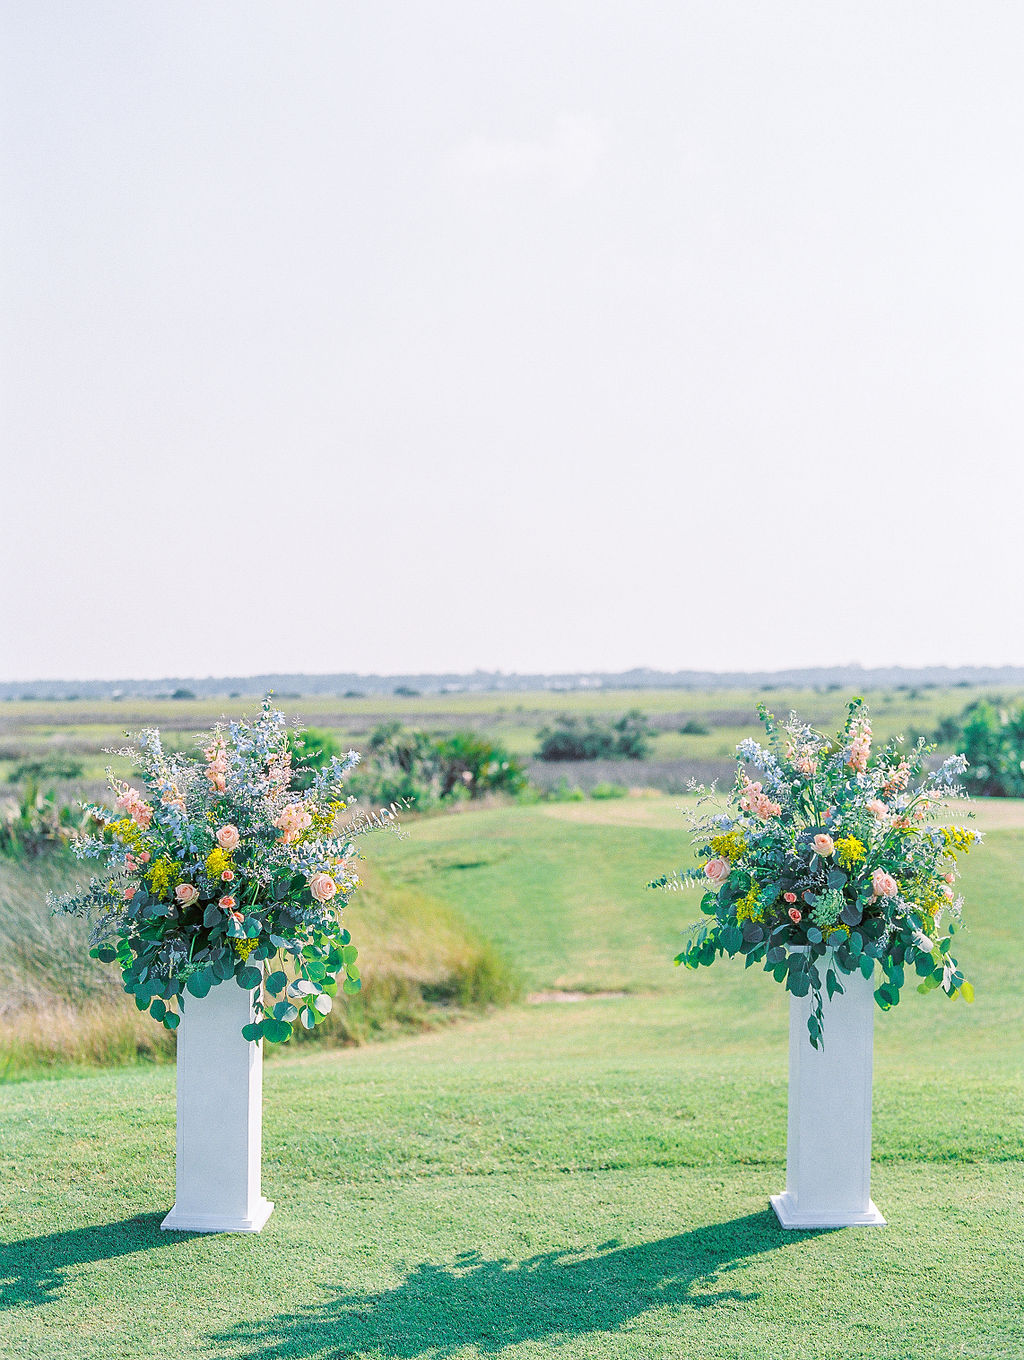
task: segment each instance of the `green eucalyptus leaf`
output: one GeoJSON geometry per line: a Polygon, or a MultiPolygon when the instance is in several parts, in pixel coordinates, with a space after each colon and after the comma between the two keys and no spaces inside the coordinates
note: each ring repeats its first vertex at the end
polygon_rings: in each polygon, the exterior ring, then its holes
{"type": "Polygon", "coordinates": [[[192,995],[198,998],[202,998],[208,995],[214,983],[214,976],[212,968],[204,968],[189,977],[186,983],[186,989],[192,995]]]}
{"type": "Polygon", "coordinates": [[[291,1023],[275,1018],[268,1018],[263,1021],[263,1036],[270,1043],[282,1043],[291,1038],[293,1030],[291,1023]]]}

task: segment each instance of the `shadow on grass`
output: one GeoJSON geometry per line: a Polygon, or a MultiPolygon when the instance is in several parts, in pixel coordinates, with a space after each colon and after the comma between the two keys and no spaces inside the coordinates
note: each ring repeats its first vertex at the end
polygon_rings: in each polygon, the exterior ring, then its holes
{"type": "Polygon", "coordinates": [[[471,1345],[486,1355],[518,1343],[617,1331],[651,1310],[665,1307],[701,1309],[731,1300],[750,1301],[759,1296],[727,1288],[721,1278],[751,1258],[803,1240],[808,1233],[783,1233],[770,1210],[630,1248],[607,1242],[590,1255],[558,1249],[517,1262],[464,1252],[449,1265],[420,1264],[395,1286],[367,1292],[342,1290],[299,1313],[243,1323],[210,1339],[245,1360],[294,1360],[323,1353],[352,1358],[368,1352],[395,1360],[410,1360],[427,1354],[438,1360],[471,1345]]]}
{"type": "Polygon", "coordinates": [[[53,1300],[66,1282],[66,1272],[77,1265],[93,1263],[173,1244],[181,1235],[163,1233],[159,1226],[164,1214],[154,1213],[141,1215],[120,1222],[54,1233],[10,1243],[0,1243],[0,1308],[44,1304],[53,1300]]]}

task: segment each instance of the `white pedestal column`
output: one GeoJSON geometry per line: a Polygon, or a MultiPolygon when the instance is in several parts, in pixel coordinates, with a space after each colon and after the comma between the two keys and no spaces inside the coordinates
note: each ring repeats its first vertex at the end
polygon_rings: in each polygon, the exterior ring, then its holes
{"type": "Polygon", "coordinates": [[[845,991],[830,1000],[823,996],[824,1049],[816,1050],[810,1044],[807,1027],[812,997],[791,997],[790,1024],[787,1171],[785,1192],[770,1199],[783,1229],[830,1228],[857,1225],[883,1225],[885,1221],[870,1196],[872,1070],[874,1009],[873,982],[859,973],[838,975],[845,991]]]}
{"type": "Polygon", "coordinates": [[[176,1197],[174,1206],[161,1225],[162,1229],[201,1232],[259,1232],[274,1208],[261,1194],[262,1045],[242,1038],[241,1028],[253,1018],[253,996],[230,978],[214,986],[205,998],[186,997],[177,1034],[177,1104],[176,1197]]]}

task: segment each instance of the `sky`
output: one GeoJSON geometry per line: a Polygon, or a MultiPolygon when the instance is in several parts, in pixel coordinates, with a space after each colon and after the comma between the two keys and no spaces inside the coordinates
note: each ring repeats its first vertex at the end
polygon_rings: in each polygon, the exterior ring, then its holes
{"type": "Polygon", "coordinates": [[[8,0],[0,19],[0,410],[0,679],[320,672],[779,668],[823,664],[1021,664],[1024,229],[1019,147],[1024,144],[1023,9],[1014,3],[791,3],[438,0],[231,0],[8,0]]]}

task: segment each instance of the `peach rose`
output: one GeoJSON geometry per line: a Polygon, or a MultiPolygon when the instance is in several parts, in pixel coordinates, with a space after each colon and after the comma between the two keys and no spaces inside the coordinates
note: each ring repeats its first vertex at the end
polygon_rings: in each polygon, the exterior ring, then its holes
{"type": "Polygon", "coordinates": [[[704,865],[704,872],[707,878],[714,884],[720,884],[728,878],[730,871],[730,864],[724,858],[713,858],[704,865]]]}
{"type": "Polygon", "coordinates": [[[150,852],[144,851],[139,854],[138,858],[140,863],[144,864],[148,863],[151,857],[150,852]]]}
{"type": "Polygon", "coordinates": [[[233,871],[230,869],[225,869],[220,876],[222,882],[229,882],[233,881],[235,876],[233,871]]]}
{"type": "Polygon", "coordinates": [[[221,848],[229,853],[235,850],[238,846],[240,842],[240,835],[237,828],[234,825],[228,824],[219,829],[216,834],[216,838],[221,848]]]}
{"type": "Polygon", "coordinates": [[[878,819],[883,819],[889,815],[889,810],[886,804],[880,799],[873,799],[866,802],[865,807],[870,812],[878,819]]]}
{"type": "Polygon", "coordinates": [[[898,883],[893,876],[881,868],[874,870],[871,877],[872,888],[876,897],[883,898],[893,897],[898,893],[899,889],[898,883]]]}
{"type": "Polygon", "coordinates": [[[236,906],[236,899],[230,895],[226,895],[221,898],[219,902],[219,906],[226,911],[233,912],[236,906]]]}
{"type": "Polygon", "coordinates": [[[137,890],[135,886],[129,886],[124,889],[124,900],[131,901],[137,890]]]}
{"type": "Polygon", "coordinates": [[[140,802],[134,805],[131,810],[131,817],[139,828],[143,830],[148,829],[152,821],[154,813],[152,807],[148,804],[140,802]]]}
{"type": "Polygon", "coordinates": [[[784,901],[789,904],[794,904],[797,900],[796,894],[790,891],[784,892],[784,901]]]}
{"type": "Polygon", "coordinates": [[[833,839],[828,834],[820,833],[813,837],[813,846],[816,854],[823,857],[831,856],[834,853],[835,847],[833,839]]]}
{"type": "Polygon", "coordinates": [[[796,924],[800,922],[802,918],[802,913],[795,907],[791,907],[788,912],[789,917],[794,924],[796,924]]]}
{"type": "Polygon", "coordinates": [[[179,904],[186,906],[190,905],[198,899],[199,891],[197,887],[190,883],[180,883],[175,890],[175,896],[179,904]]]}
{"type": "Polygon", "coordinates": [[[333,878],[328,874],[321,872],[315,875],[310,882],[310,891],[315,900],[321,903],[327,903],[337,892],[337,886],[333,878]]]}

